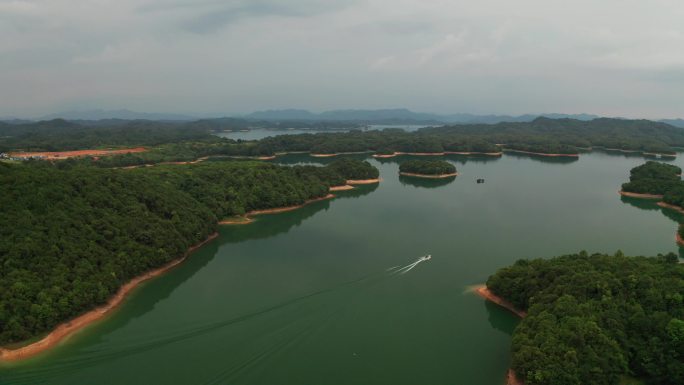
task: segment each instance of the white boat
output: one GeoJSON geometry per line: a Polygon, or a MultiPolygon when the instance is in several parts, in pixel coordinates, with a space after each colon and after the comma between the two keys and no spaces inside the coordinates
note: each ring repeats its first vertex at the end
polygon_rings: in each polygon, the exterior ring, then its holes
{"type": "Polygon", "coordinates": [[[426,255],[421,257],[418,259],[421,261],[426,261],[431,259],[431,255],[426,255]]]}

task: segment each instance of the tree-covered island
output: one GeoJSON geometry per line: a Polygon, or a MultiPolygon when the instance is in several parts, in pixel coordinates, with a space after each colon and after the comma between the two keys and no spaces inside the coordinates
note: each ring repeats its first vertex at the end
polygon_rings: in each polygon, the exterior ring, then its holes
{"type": "Polygon", "coordinates": [[[446,178],[453,177],[458,175],[456,168],[453,164],[442,160],[413,159],[401,163],[399,169],[400,175],[409,176],[428,178],[446,178]]]}

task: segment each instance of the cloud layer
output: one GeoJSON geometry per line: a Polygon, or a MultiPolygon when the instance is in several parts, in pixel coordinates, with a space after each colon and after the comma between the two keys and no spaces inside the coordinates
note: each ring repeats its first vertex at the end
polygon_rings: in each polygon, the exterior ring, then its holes
{"type": "Polygon", "coordinates": [[[488,113],[579,112],[636,117],[671,117],[683,115],[684,81],[684,3],[676,0],[606,0],[598,1],[522,0],[514,1],[418,0],[86,0],[0,0],[0,116],[34,116],[65,109],[115,108],[186,113],[229,114],[261,109],[296,107],[314,109],[407,107],[419,111],[488,113]]]}

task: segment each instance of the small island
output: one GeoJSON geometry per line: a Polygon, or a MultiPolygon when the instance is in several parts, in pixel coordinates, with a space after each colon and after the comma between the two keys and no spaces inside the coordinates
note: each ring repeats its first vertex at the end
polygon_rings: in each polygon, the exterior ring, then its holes
{"type": "Polygon", "coordinates": [[[682,171],[680,167],[673,165],[651,161],[634,168],[630,172],[630,181],[623,184],[619,194],[627,197],[647,199],[662,199],[666,193],[681,184],[681,180],[680,176],[682,171]]]}
{"type": "Polygon", "coordinates": [[[405,176],[436,179],[449,178],[457,176],[458,174],[455,166],[448,162],[440,160],[410,160],[400,164],[399,170],[399,174],[405,176]]]}

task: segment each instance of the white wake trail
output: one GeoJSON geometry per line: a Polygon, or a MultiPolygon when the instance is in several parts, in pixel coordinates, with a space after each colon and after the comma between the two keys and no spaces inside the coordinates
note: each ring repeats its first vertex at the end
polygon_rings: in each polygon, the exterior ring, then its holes
{"type": "Polygon", "coordinates": [[[411,269],[421,262],[422,261],[417,261],[415,262],[410,264],[392,272],[394,274],[392,275],[402,274],[406,271],[411,269]]]}
{"type": "Polygon", "coordinates": [[[414,268],[419,264],[426,261],[430,260],[431,255],[427,255],[419,258],[414,262],[403,267],[399,268],[398,267],[400,266],[395,266],[387,269],[385,270],[391,273],[391,275],[405,274],[414,268]]]}

